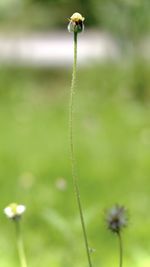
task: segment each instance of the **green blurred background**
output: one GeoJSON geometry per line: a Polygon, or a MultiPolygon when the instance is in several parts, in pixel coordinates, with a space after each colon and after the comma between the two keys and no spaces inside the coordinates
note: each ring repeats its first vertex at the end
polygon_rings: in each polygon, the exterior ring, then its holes
{"type": "MultiPolygon", "coordinates": [[[[78,69],[78,76],[75,112],[75,124],[74,135],[79,181],[90,246],[93,250],[92,256],[93,266],[118,266],[118,246],[116,237],[106,230],[104,215],[106,209],[117,203],[126,205],[129,215],[129,227],[123,232],[124,246],[124,266],[145,267],[150,266],[150,216],[149,212],[150,200],[150,78],[150,64],[147,58],[138,53],[138,44],[149,34],[150,18],[149,14],[150,6],[150,0],[84,0],[80,1],[56,0],[0,0],[0,31],[6,34],[20,32],[45,32],[53,30],[65,30],[67,26],[67,18],[71,16],[73,12],[80,11],[86,18],[86,25],[85,32],[89,28],[108,32],[118,40],[123,52],[122,56],[118,61],[109,60],[78,69]],[[133,47],[132,54],[128,52],[128,43],[133,47]]],[[[3,208],[13,201],[27,205],[27,210],[22,220],[22,229],[29,266],[36,267],[46,266],[63,267],[88,266],[85,253],[80,222],[73,189],[69,156],[68,131],[68,106],[71,75],[71,68],[29,67],[0,64],[0,123],[1,127],[0,142],[0,207],[1,211],[0,222],[1,229],[0,242],[0,267],[14,267],[19,266],[13,222],[8,221],[3,214],[3,208]]]]}

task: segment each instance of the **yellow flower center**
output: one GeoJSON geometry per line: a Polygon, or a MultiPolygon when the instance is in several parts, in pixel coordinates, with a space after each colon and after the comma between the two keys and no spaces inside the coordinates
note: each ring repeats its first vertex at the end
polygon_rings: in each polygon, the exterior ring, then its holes
{"type": "Polygon", "coordinates": [[[11,208],[11,209],[14,215],[17,214],[17,208],[18,204],[14,203],[12,203],[12,205],[11,203],[9,207],[11,208]]]}
{"type": "Polygon", "coordinates": [[[81,15],[82,14],[75,12],[77,13],[75,13],[71,16],[70,21],[77,22],[83,21],[82,22],[86,19],[81,15]]]}

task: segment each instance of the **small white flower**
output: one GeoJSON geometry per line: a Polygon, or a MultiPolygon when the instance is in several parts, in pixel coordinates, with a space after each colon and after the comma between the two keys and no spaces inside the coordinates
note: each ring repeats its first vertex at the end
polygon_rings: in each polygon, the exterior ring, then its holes
{"type": "Polygon", "coordinates": [[[7,217],[11,219],[19,219],[24,212],[25,212],[26,208],[25,206],[20,204],[21,205],[19,205],[15,203],[12,203],[4,209],[4,212],[7,217]]]}

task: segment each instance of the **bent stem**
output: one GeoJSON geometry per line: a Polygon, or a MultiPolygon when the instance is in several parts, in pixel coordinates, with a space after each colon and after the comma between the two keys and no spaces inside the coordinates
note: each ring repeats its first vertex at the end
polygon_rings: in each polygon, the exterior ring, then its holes
{"type": "Polygon", "coordinates": [[[16,227],[16,231],[17,245],[18,252],[21,265],[21,267],[27,267],[26,257],[25,255],[23,242],[21,232],[20,226],[20,222],[21,221],[17,220],[15,222],[16,227]]]}
{"type": "Polygon", "coordinates": [[[123,246],[121,234],[119,231],[117,234],[118,235],[119,245],[119,267],[122,267],[123,265],[123,246]]]}
{"type": "Polygon", "coordinates": [[[73,67],[72,78],[70,96],[69,117],[69,129],[70,145],[71,163],[72,171],[72,175],[75,193],[77,201],[79,212],[82,228],[85,246],[86,249],[89,266],[90,267],[92,267],[92,265],[89,248],[88,242],[86,229],[84,219],[81,201],[80,197],[80,193],[78,185],[75,162],[74,151],[73,132],[73,115],[74,103],[75,85],[76,80],[77,64],[77,32],[74,32],[74,56],[73,67]]]}

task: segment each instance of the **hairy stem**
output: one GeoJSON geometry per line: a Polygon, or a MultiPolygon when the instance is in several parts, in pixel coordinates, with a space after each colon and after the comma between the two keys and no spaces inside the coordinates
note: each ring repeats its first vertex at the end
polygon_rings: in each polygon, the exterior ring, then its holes
{"type": "Polygon", "coordinates": [[[69,117],[69,129],[70,145],[71,163],[72,171],[72,175],[75,193],[77,201],[79,212],[82,228],[85,246],[86,251],[89,265],[89,267],[92,267],[91,257],[90,254],[88,242],[86,229],[84,219],[82,206],[80,197],[80,193],[78,183],[76,171],[76,166],[74,152],[73,130],[73,120],[74,104],[75,86],[76,81],[77,63],[77,32],[74,32],[74,58],[73,67],[72,78],[70,96],[69,117]]]}
{"type": "Polygon", "coordinates": [[[25,255],[23,242],[21,232],[20,226],[20,222],[21,221],[17,220],[15,222],[16,227],[16,231],[17,245],[18,252],[20,261],[21,267],[27,267],[26,257],[25,255]]]}
{"type": "Polygon", "coordinates": [[[116,234],[118,235],[119,245],[119,267],[122,267],[123,265],[123,247],[121,233],[119,232],[116,234]]]}

